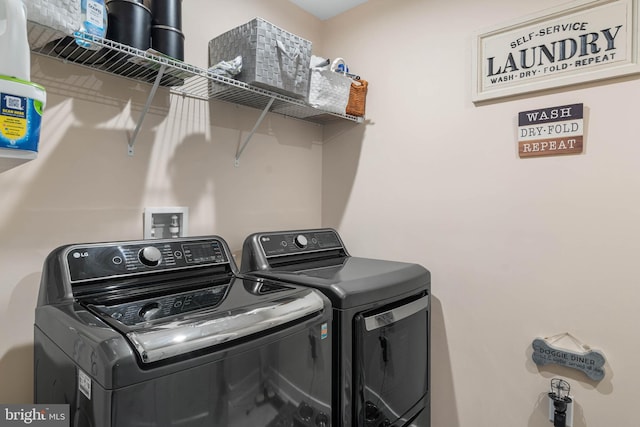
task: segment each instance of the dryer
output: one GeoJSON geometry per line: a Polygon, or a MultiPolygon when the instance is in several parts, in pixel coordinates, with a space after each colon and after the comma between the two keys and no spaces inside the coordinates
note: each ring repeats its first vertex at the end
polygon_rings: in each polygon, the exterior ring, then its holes
{"type": "Polygon", "coordinates": [[[149,426],[224,427],[330,426],[331,422],[331,375],[330,302],[321,293],[280,281],[237,277],[238,271],[226,242],[216,236],[164,240],[130,241],[65,245],[51,252],[45,261],[35,314],[34,337],[34,399],[37,404],[69,404],[72,426],[119,427],[149,426]]]}
{"type": "Polygon", "coordinates": [[[246,238],[243,247],[241,273],[246,276],[280,281],[319,290],[331,300],[333,311],[333,358],[334,380],[332,398],[335,425],[346,427],[372,427],[403,426],[426,427],[430,426],[430,271],[417,264],[350,256],[338,232],[332,229],[312,229],[287,231],[254,233],[246,238]]]}

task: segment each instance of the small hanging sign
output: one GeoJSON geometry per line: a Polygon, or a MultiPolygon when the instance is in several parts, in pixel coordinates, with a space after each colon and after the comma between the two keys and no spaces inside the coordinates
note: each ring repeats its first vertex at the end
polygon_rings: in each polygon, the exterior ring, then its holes
{"type": "Polygon", "coordinates": [[[554,156],[558,155],[583,153],[583,105],[581,103],[520,112],[518,118],[518,130],[519,154],[520,158],[527,157],[554,156]]]}
{"type": "Polygon", "coordinates": [[[596,381],[602,380],[604,376],[604,370],[605,358],[604,354],[597,350],[593,350],[588,346],[583,344],[574,337],[568,333],[564,333],[552,337],[544,338],[536,338],[532,343],[533,350],[532,359],[538,365],[544,365],[552,363],[576,369],[582,371],[590,378],[596,381]],[[568,337],[583,350],[578,351],[572,351],[553,344],[563,337],[568,337]]]}

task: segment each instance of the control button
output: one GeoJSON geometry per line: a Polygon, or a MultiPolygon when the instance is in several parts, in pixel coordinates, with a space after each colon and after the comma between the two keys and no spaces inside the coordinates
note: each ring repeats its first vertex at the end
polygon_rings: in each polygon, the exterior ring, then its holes
{"type": "Polygon", "coordinates": [[[311,240],[313,244],[317,244],[318,242],[317,238],[313,237],[315,238],[311,238],[313,239],[311,240]]]}
{"type": "Polygon", "coordinates": [[[303,235],[299,235],[295,237],[294,242],[296,246],[302,249],[306,247],[308,243],[308,242],[307,238],[303,235]]]}
{"type": "Polygon", "coordinates": [[[115,256],[114,258],[113,256],[112,262],[117,265],[120,265],[122,262],[123,261],[121,257],[119,256],[115,256]]]}
{"type": "Polygon", "coordinates": [[[175,250],[174,255],[177,259],[181,259],[183,256],[182,252],[180,251],[176,251],[175,250]]]}
{"type": "Polygon", "coordinates": [[[143,264],[151,267],[158,266],[162,259],[162,254],[158,248],[151,246],[147,246],[140,250],[138,255],[139,259],[143,264]]]}
{"type": "Polygon", "coordinates": [[[281,243],[282,246],[285,247],[287,246],[287,242],[283,240],[281,243]]]}

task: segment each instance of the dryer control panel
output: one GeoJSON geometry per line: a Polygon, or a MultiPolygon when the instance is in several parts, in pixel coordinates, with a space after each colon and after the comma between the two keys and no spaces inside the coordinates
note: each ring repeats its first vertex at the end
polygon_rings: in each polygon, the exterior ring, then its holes
{"type": "Polygon", "coordinates": [[[343,246],[336,232],[332,230],[308,230],[297,232],[275,233],[263,234],[259,236],[259,241],[264,253],[267,257],[274,256],[290,255],[336,249],[343,249],[343,246]]]}
{"type": "Polygon", "coordinates": [[[229,263],[229,257],[220,241],[216,239],[203,239],[201,240],[167,240],[157,241],[149,240],[131,243],[126,243],[75,245],[66,249],[65,257],[69,278],[72,283],[130,275],[180,269],[229,263]]]}

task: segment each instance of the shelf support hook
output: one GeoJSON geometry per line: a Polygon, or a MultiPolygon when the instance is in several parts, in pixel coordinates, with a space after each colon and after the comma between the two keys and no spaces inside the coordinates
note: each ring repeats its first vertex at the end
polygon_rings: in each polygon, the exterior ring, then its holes
{"type": "Polygon", "coordinates": [[[156,77],[152,88],[150,92],[140,117],[133,132],[129,137],[128,146],[128,155],[133,157],[134,153],[134,145],[137,137],[140,131],[141,126],[148,111],[159,86],[162,78],[166,69],[166,64],[161,64],[160,68],[156,77]]]}
{"type": "Polygon", "coordinates": [[[242,145],[238,147],[235,158],[235,166],[238,167],[240,158],[244,150],[262,122],[266,116],[270,109],[275,99],[274,97],[271,97],[262,112],[254,126],[245,140],[242,145]]]}

